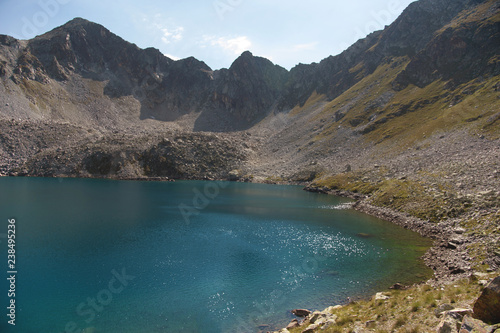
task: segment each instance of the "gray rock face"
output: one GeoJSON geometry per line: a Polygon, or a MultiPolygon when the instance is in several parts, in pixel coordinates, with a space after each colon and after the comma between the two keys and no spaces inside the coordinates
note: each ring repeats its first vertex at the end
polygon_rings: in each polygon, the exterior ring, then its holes
{"type": "Polygon", "coordinates": [[[141,119],[153,118],[157,120],[172,121],[187,113],[200,112],[202,116],[196,125],[196,130],[211,130],[222,131],[247,128],[268,114],[283,88],[288,76],[288,71],[264,58],[255,57],[249,52],[243,53],[229,69],[214,71],[203,62],[192,57],[176,61],[171,60],[155,48],[141,49],[117,36],[101,25],[77,17],[68,23],[29,41],[25,45],[13,38],[5,35],[0,36],[0,76],[11,75],[11,80],[20,86],[26,80],[47,84],[51,79],[66,85],[83,78],[106,83],[103,93],[105,97],[117,98],[131,96],[141,103],[141,119]]]}
{"type": "Polygon", "coordinates": [[[487,66],[485,62],[499,49],[498,43],[493,41],[499,37],[490,29],[496,29],[493,25],[479,26],[470,26],[456,31],[452,29],[442,34],[435,33],[447,24],[463,10],[484,1],[464,0],[420,0],[409,5],[398,19],[382,31],[377,31],[358,41],[339,55],[326,58],[317,64],[305,65],[299,64],[290,71],[290,77],[279,105],[284,109],[304,104],[314,91],[333,99],[374,71],[384,59],[406,56],[412,59],[406,70],[402,72],[394,84],[394,89],[403,89],[411,83],[421,87],[439,78],[456,78],[457,82],[465,80],[479,71],[495,75],[499,69],[493,65],[487,66]],[[483,53],[483,47],[479,47],[480,43],[487,45],[488,52],[483,53]],[[458,65],[463,71],[456,71],[458,65]],[[479,35],[471,40],[471,35],[479,35]],[[463,62],[463,57],[470,60],[463,62]],[[478,42],[472,41],[478,37],[478,42]],[[462,77],[465,72],[468,77],[462,77]]]}
{"type": "Polygon", "coordinates": [[[457,84],[482,75],[498,75],[499,67],[488,60],[499,51],[497,26],[479,21],[456,29],[449,28],[437,33],[461,11],[481,1],[477,0],[422,0],[411,4],[393,24],[360,40],[340,54],[309,65],[299,64],[290,71],[245,51],[229,68],[214,71],[203,62],[191,57],[177,61],[168,58],[153,48],[141,49],[117,36],[101,25],[77,18],[60,27],[26,42],[7,36],[0,36],[0,77],[9,77],[19,86],[26,80],[46,84],[51,80],[69,83],[82,85],[81,78],[105,83],[104,96],[114,98],[131,96],[140,102],[141,119],[151,118],[171,122],[186,114],[200,113],[194,129],[206,131],[226,131],[248,129],[273,111],[288,110],[298,105],[303,105],[314,91],[333,99],[373,72],[388,59],[408,57],[410,62],[393,83],[395,89],[402,89],[410,84],[424,86],[438,79],[450,80],[457,84]]]}
{"type": "Polygon", "coordinates": [[[491,326],[489,326],[483,322],[479,320],[473,318],[469,316],[465,316],[462,323],[459,333],[493,333],[495,332],[495,328],[491,326]]]}
{"type": "Polygon", "coordinates": [[[196,130],[210,130],[223,131],[229,129],[246,129],[266,116],[270,111],[283,89],[288,76],[288,71],[264,58],[254,56],[247,51],[234,61],[230,68],[214,72],[214,80],[207,106],[195,126],[196,130]]]}

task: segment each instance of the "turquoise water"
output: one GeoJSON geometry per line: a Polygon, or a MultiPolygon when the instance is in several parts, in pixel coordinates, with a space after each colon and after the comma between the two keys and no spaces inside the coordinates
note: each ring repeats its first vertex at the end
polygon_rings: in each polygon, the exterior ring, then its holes
{"type": "Polygon", "coordinates": [[[7,276],[7,219],[16,220],[16,326],[9,325],[7,314],[9,283],[4,279],[0,284],[1,316],[0,331],[29,333],[76,332],[112,333],[145,332],[256,332],[259,325],[270,325],[266,330],[285,325],[291,318],[290,310],[294,308],[322,309],[327,306],[344,302],[346,298],[364,295],[397,282],[413,282],[425,270],[418,259],[430,243],[416,234],[375,218],[345,208],[346,199],[305,192],[301,187],[219,182],[180,181],[176,183],[75,179],[4,178],[0,179],[0,252],[2,275],[7,276]]]}

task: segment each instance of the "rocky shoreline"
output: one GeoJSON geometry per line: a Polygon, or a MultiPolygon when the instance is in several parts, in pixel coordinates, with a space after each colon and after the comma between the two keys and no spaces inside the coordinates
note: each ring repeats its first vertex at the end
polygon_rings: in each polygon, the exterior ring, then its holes
{"type": "MultiPolygon", "coordinates": [[[[434,240],[434,244],[423,257],[424,263],[434,271],[434,277],[427,281],[423,281],[411,288],[429,287],[438,288],[460,280],[478,281],[483,286],[489,283],[488,287],[499,289],[500,277],[493,279],[499,270],[487,269],[488,273],[481,273],[472,268],[470,263],[471,259],[464,245],[478,240],[473,235],[467,234],[465,229],[459,226],[458,221],[433,224],[405,213],[386,207],[375,206],[369,203],[369,197],[361,194],[345,190],[338,190],[308,185],[303,189],[312,192],[345,197],[356,200],[351,207],[358,211],[390,222],[418,233],[424,237],[434,240]]],[[[488,325],[478,319],[472,308],[461,309],[451,305],[447,305],[434,310],[436,317],[440,319],[440,324],[434,329],[439,333],[458,332],[462,333],[471,332],[477,332],[496,333],[500,332],[500,324],[488,325]]],[[[315,310],[314,312],[304,309],[296,309],[291,312],[299,318],[292,320],[288,326],[273,333],[286,333],[293,332],[310,333],[335,327],[339,318],[338,311],[352,304],[331,306],[321,311],[315,310]]],[[[380,292],[368,298],[372,301],[382,302],[391,298],[386,293],[380,292]]],[[[410,288],[396,282],[390,289],[399,290],[410,288]]],[[[372,332],[373,330],[358,327],[350,332],[372,332]]],[[[362,326],[368,327],[376,321],[369,321],[362,326]]],[[[340,330],[333,330],[330,332],[343,332],[340,330]]],[[[356,301],[351,301],[350,302],[356,306],[356,301]]]]}
{"type": "Polygon", "coordinates": [[[325,188],[318,191],[316,187],[306,186],[304,190],[346,197],[358,200],[351,207],[360,212],[385,220],[402,227],[418,233],[422,236],[434,240],[433,246],[428,250],[423,259],[426,265],[435,271],[433,280],[436,284],[447,282],[466,277],[472,273],[470,262],[471,258],[466,253],[461,245],[469,243],[474,241],[473,237],[466,235],[464,228],[456,226],[457,223],[442,222],[438,224],[433,224],[405,213],[399,212],[389,208],[376,206],[369,203],[366,197],[348,191],[330,190],[325,188]]]}

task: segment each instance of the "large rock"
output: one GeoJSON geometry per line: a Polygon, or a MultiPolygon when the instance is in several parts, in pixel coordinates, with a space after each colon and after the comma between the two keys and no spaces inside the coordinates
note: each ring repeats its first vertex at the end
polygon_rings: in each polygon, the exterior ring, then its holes
{"type": "Polygon", "coordinates": [[[300,326],[300,325],[297,319],[294,319],[287,325],[286,329],[292,329],[300,326]]]}
{"type": "Polygon", "coordinates": [[[314,331],[320,327],[320,325],[316,324],[313,324],[309,325],[306,329],[301,332],[303,333],[313,333],[314,331]]]}
{"type": "Polygon", "coordinates": [[[459,323],[457,320],[450,316],[445,315],[441,321],[437,328],[437,333],[459,333],[458,329],[459,323]]]}
{"type": "Polygon", "coordinates": [[[486,286],[482,293],[475,303],[473,308],[474,316],[475,318],[491,324],[495,324],[500,323],[500,276],[499,276],[486,286]]]}
{"type": "Polygon", "coordinates": [[[242,176],[242,174],[240,170],[234,169],[236,170],[231,170],[228,174],[228,180],[233,181],[238,181],[242,176]]]}
{"type": "Polygon", "coordinates": [[[376,292],[375,299],[376,300],[386,300],[390,298],[390,297],[381,292],[377,293],[376,292]]]}
{"type": "Polygon", "coordinates": [[[313,324],[321,318],[326,318],[326,314],[323,313],[319,311],[314,311],[309,320],[311,324],[312,322],[313,324]]]}
{"type": "Polygon", "coordinates": [[[450,304],[442,304],[438,306],[434,311],[435,316],[439,318],[445,311],[453,310],[455,308],[450,304]]]}
{"type": "Polygon", "coordinates": [[[453,309],[448,311],[443,312],[443,317],[440,323],[437,328],[437,333],[458,333],[464,316],[471,315],[472,311],[469,309],[453,309]]]}
{"type": "Polygon", "coordinates": [[[465,316],[461,327],[459,333],[492,333],[495,331],[495,327],[489,326],[483,322],[479,320],[473,318],[469,316],[465,316]]]}
{"type": "Polygon", "coordinates": [[[293,311],[292,309],[292,314],[293,314],[298,317],[305,317],[312,313],[310,311],[306,309],[294,309],[293,311]]]}

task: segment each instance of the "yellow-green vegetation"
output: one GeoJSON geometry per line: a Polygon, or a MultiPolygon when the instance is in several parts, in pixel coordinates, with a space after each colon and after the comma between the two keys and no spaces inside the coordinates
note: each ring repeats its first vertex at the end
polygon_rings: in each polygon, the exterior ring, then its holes
{"type": "MultiPolygon", "coordinates": [[[[335,122],[328,126],[317,136],[316,140],[327,138],[334,134],[339,124],[351,127],[367,124],[374,113],[378,113],[380,108],[386,104],[384,100],[379,101],[373,96],[384,96],[388,91],[392,91],[391,82],[401,70],[403,70],[409,61],[407,57],[393,59],[390,64],[385,64],[381,65],[371,74],[367,76],[335,99],[327,104],[319,116],[327,119],[329,115],[339,113],[346,114],[339,122],[335,122]]],[[[356,65],[351,71],[359,70],[356,65]]]]}
{"type": "Polygon", "coordinates": [[[480,132],[484,131],[492,135],[497,133],[500,125],[497,116],[500,104],[494,86],[498,81],[500,77],[494,77],[484,82],[478,83],[474,81],[463,85],[452,91],[447,91],[445,87],[446,83],[441,81],[436,81],[423,88],[411,86],[396,94],[389,105],[379,114],[375,120],[364,129],[367,134],[366,138],[372,142],[379,143],[390,138],[397,139],[400,148],[405,148],[435,133],[444,132],[459,128],[469,128],[480,132]],[[409,128],[408,124],[413,124],[409,128]]]}
{"type": "Polygon", "coordinates": [[[452,217],[456,217],[468,211],[472,206],[472,202],[470,198],[457,196],[444,184],[435,183],[429,184],[416,180],[387,178],[385,176],[385,169],[380,168],[380,171],[368,173],[364,171],[350,172],[342,173],[314,180],[312,186],[325,187],[338,190],[345,190],[370,196],[370,202],[377,206],[387,207],[399,211],[404,212],[416,217],[434,222],[438,222],[443,219],[452,217]]]}
{"type": "MultiPolygon", "coordinates": [[[[363,134],[367,143],[384,144],[391,144],[393,151],[405,149],[434,134],[447,132],[459,129],[465,129],[486,135],[491,138],[498,138],[500,134],[500,105],[496,85],[500,80],[500,76],[477,79],[455,87],[447,82],[438,80],[422,88],[410,85],[401,91],[393,91],[392,84],[398,74],[405,68],[409,61],[408,57],[401,57],[382,64],[371,74],[365,77],[334,100],[326,104],[321,113],[315,118],[331,119],[334,114],[337,120],[324,127],[312,141],[319,144],[336,134],[338,126],[350,127],[363,134]]],[[[306,105],[318,102],[322,96],[313,94],[306,105]]],[[[360,63],[350,70],[356,71],[360,63]]]]}
{"type": "MultiPolygon", "coordinates": [[[[500,236],[500,210],[495,213],[490,213],[464,220],[461,224],[467,231],[468,236],[473,236],[477,235],[481,237],[488,235],[491,237],[496,236],[500,236]]],[[[489,267],[483,263],[487,255],[491,255],[500,256],[500,242],[498,241],[495,243],[487,244],[480,242],[476,242],[472,243],[467,246],[468,251],[472,259],[472,265],[475,270],[485,272],[489,267]]]]}
{"type": "Polygon", "coordinates": [[[282,177],[278,176],[268,176],[264,181],[264,182],[274,184],[284,182],[284,179],[282,177]]]}
{"type": "Polygon", "coordinates": [[[317,92],[313,92],[313,93],[308,99],[302,106],[298,105],[293,108],[290,112],[290,115],[294,116],[299,114],[305,111],[308,111],[314,108],[317,104],[318,103],[324,100],[326,100],[326,96],[324,95],[318,94],[317,92]]]}
{"type": "MultiPolygon", "coordinates": [[[[406,290],[395,290],[382,293],[390,298],[384,300],[372,298],[368,300],[357,301],[336,309],[332,309],[331,313],[337,316],[336,323],[324,329],[316,329],[317,332],[337,333],[352,332],[354,328],[363,329],[372,332],[393,332],[397,333],[428,332],[434,332],[440,320],[434,312],[442,305],[448,304],[455,308],[471,308],[474,302],[482,291],[482,287],[475,278],[459,280],[452,284],[441,287],[435,287],[425,284],[412,287],[406,290]]],[[[302,332],[307,327],[306,323],[300,327],[288,330],[292,333],[302,332]]]]}
{"type": "Polygon", "coordinates": [[[473,9],[465,11],[461,13],[449,23],[439,30],[437,33],[441,33],[445,31],[450,28],[455,29],[466,24],[470,23],[481,22],[481,25],[486,25],[491,24],[494,22],[500,22],[500,12],[490,17],[485,20],[484,17],[487,17],[489,12],[493,6],[497,5],[497,0],[491,0],[479,5],[473,9]]]}
{"type": "Polygon", "coordinates": [[[363,172],[346,172],[330,176],[327,176],[323,178],[317,179],[313,182],[312,186],[322,187],[326,187],[330,189],[339,190],[347,190],[356,193],[366,194],[370,194],[374,192],[377,188],[377,183],[373,182],[367,177],[363,178],[363,172]]]}

